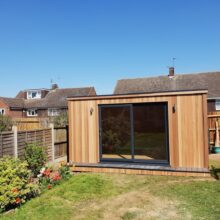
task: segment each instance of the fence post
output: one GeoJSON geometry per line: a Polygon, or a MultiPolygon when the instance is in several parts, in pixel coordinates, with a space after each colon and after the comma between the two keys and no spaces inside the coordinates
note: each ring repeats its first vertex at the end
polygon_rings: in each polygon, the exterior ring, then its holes
{"type": "Polygon", "coordinates": [[[0,156],[3,157],[3,147],[2,134],[0,132],[0,151],[1,155],[0,156]]]}
{"type": "Polygon", "coordinates": [[[52,162],[56,161],[55,160],[55,151],[54,138],[55,138],[54,131],[54,124],[52,123],[50,123],[51,133],[51,143],[52,147],[51,145],[52,149],[52,162]]]}
{"type": "Polygon", "coordinates": [[[70,126],[66,125],[66,138],[67,144],[67,148],[66,151],[67,149],[66,155],[67,153],[67,162],[69,162],[69,127],[70,126]]]}
{"type": "Polygon", "coordinates": [[[12,128],[14,141],[14,157],[17,158],[18,158],[18,149],[17,134],[17,126],[13,126],[12,128]]]}

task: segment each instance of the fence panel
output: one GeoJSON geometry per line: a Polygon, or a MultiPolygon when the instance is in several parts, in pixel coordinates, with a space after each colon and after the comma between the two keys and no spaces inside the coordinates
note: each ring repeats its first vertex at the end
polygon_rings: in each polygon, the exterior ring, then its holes
{"type": "Polygon", "coordinates": [[[26,144],[31,143],[35,143],[42,147],[47,148],[45,150],[47,154],[48,160],[52,160],[52,149],[51,151],[52,145],[52,138],[51,129],[43,129],[39,130],[35,130],[23,131],[18,131],[18,140],[17,138],[18,146],[18,156],[19,158],[23,158],[24,154],[24,149],[26,144]]]}
{"type": "MultiPolygon", "coordinates": [[[[210,148],[212,145],[213,147],[215,143],[216,133],[216,122],[217,120],[219,127],[219,131],[220,129],[220,112],[209,112],[208,119],[209,135],[209,144],[210,148]]],[[[220,136],[219,137],[220,139],[220,136]]]]}
{"type": "Polygon", "coordinates": [[[53,157],[52,156],[52,146],[53,148],[52,142],[53,144],[52,135],[52,131],[51,127],[46,129],[35,130],[23,131],[19,131],[15,133],[13,132],[15,131],[9,132],[4,132],[0,133],[0,157],[6,156],[7,155],[12,156],[16,156],[17,155],[21,160],[24,156],[24,153],[25,145],[29,143],[35,143],[39,145],[40,146],[44,147],[47,154],[47,157],[48,161],[51,161],[53,157]]]}
{"type": "Polygon", "coordinates": [[[14,156],[14,132],[2,132],[0,135],[0,150],[1,156],[14,156]]]}
{"type": "Polygon", "coordinates": [[[54,138],[55,154],[55,159],[62,157],[67,156],[68,148],[68,126],[64,127],[55,127],[54,130],[54,138]]]}
{"type": "Polygon", "coordinates": [[[18,131],[25,131],[30,130],[41,129],[48,128],[49,126],[49,119],[47,118],[18,118],[14,119],[14,122],[17,127],[18,131]]]}

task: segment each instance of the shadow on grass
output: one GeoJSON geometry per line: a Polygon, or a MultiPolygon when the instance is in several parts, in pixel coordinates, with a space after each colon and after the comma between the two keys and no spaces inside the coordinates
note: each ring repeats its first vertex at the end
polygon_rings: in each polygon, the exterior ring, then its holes
{"type": "Polygon", "coordinates": [[[211,169],[210,170],[211,176],[215,178],[216,180],[220,180],[220,168],[216,168],[215,166],[211,165],[211,169]]]}

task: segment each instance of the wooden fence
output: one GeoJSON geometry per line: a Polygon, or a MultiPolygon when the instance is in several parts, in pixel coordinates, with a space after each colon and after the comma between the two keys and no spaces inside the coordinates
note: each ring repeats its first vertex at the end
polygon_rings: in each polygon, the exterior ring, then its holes
{"type": "Polygon", "coordinates": [[[47,118],[16,118],[12,120],[17,127],[18,131],[22,131],[31,130],[41,129],[48,128],[50,123],[49,124],[49,119],[47,118]]]}
{"type": "Polygon", "coordinates": [[[0,133],[0,157],[7,155],[9,156],[13,156],[15,155],[14,144],[14,132],[2,132],[4,133],[0,133]]]}
{"type": "Polygon", "coordinates": [[[68,126],[64,126],[66,127],[54,127],[54,138],[55,154],[55,159],[66,156],[69,156],[67,155],[68,151],[68,126]]]}
{"type": "Polygon", "coordinates": [[[54,160],[53,159],[53,154],[52,156],[53,151],[52,146],[52,132],[50,128],[48,129],[33,130],[27,131],[18,131],[17,136],[17,141],[18,157],[21,158],[22,158],[24,154],[24,150],[26,143],[35,143],[45,148],[45,153],[46,151],[48,161],[54,160]]]}
{"type": "Polygon", "coordinates": [[[35,130],[23,131],[17,131],[17,127],[13,127],[13,131],[0,133],[0,157],[7,156],[11,156],[22,159],[24,155],[24,149],[26,144],[31,143],[35,143],[45,148],[45,150],[47,154],[48,161],[54,160],[53,159],[53,147],[52,142],[53,144],[52,137],[52,128],[35,130]]]}
{"type": "Polygon", "coordinates": [[[18,131],[16,126],[13,126],[13,131],[0,133],[0,157],[6,156],[10,156],[17,157],[22,159],[24,155],[24,149],[26,144],[31,143],[35,143],[40,146],[44,147],[47,154],[48,161],[53,161],[56,159],[67,156],[68,148],[68,127],[56,127],[55,129],[52,123],[49,128],[41,129],[37,129],[25,131],[18,131]]]}
{"type": "MultiPolygon", "coordinates": [[[[209,136],[209,144],[210,148],[215,145],[216,130],[215,125],[217,120],[219,127],[220,127],[220,112],[209,112],[208,116],[208,120],[209,136]]],[[[218,129],[220,130],[220,128],[218,129]]]]}

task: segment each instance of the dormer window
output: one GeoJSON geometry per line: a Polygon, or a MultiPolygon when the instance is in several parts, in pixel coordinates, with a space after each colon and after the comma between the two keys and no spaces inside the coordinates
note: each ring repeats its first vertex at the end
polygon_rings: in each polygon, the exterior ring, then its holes
{"type": "Polygon", "coordinates": [[[27,99],[40,99],[41,97],[41,91],[35,90],[29,90],[31,91],[27,91],[27,99]]]}

